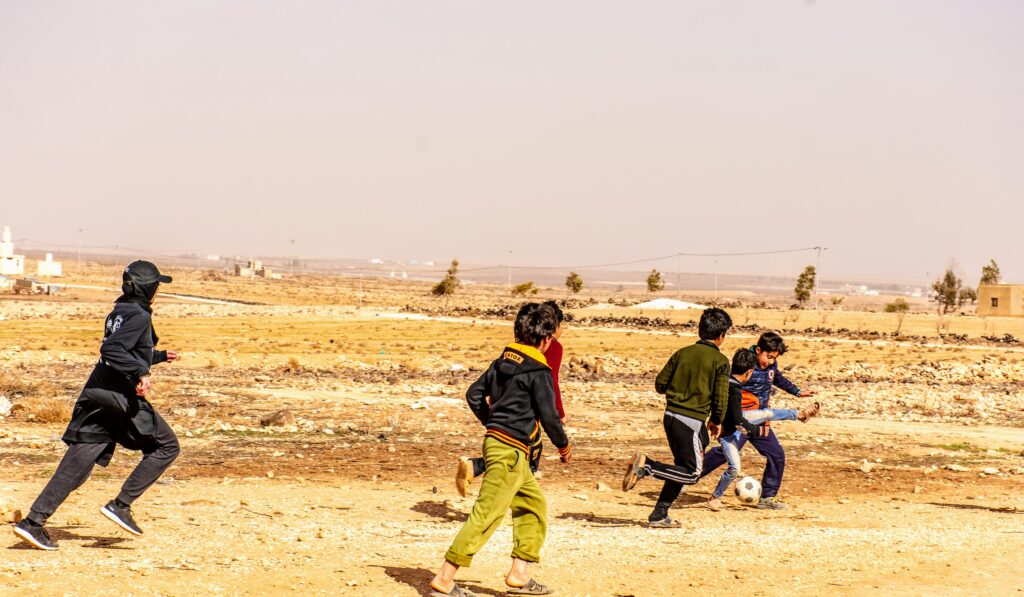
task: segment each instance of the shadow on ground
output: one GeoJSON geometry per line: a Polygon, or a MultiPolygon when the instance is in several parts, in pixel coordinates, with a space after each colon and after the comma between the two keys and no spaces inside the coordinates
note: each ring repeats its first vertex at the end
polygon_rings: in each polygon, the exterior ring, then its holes
{"type": "MultiPolygon", "coordinates": [[[[421,596],[425,597],[431,595],[430,582],[434,576],[434,572],[421,568],[385,566],[383,569],[385,574],[397,582],[407,585],[418,592],[421,596]]],[[[501,596],[506,594],[502,591],[497,591],[480,585],[479,581],[471,580],[457,579],[457,584],[462,587],[480,595],[501,596]]]]}
{"type": "Polygon", "coordinates": [[[415,512],[448,522],[454,521],[463,522],[468,519],[468,514],[459,511],[441,502],[431,501],[421,501],[410,509],[415,512]]]}

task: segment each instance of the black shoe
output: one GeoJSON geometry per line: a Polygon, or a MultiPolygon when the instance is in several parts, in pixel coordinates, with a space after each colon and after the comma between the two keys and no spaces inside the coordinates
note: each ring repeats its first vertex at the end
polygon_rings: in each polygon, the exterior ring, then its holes
{"type": "Polygon", "coordinates": [[[130,507],[121,507],[117,505],[116,501],[112,501],[100,510],[102,514],[128,532],[136,536],[140,536],[144,533],[135,522],[131,514],[130,507]]]}
{"type": "Polygon", "coordinates": [[[14,527],[14,532],[17,536],[37,549],[44,550],[58,550],[58,545],[51,540],[47,532],[43,526],[35,524],[27,520],[23,520],[14,527]]]}

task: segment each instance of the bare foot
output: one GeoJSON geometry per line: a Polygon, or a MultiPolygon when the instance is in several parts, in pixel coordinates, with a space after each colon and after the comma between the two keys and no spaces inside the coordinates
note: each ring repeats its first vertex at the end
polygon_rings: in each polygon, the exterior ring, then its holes
{"type": "Polygon", "coordinates": [[[707,504],[710,510],[717,512],[720,511],[722,507],[722,503],[720,499],[715,497],[713,497],[708,500],[707,504]]]}

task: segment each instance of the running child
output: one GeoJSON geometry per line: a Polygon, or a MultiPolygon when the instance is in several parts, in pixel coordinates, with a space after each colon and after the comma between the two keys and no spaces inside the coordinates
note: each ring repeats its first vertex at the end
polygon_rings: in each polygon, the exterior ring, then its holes
{"type": "Polygon", "coordinates": [[[13,529],[17,536],[37,549],[54,550],[58,548],[43,526],[66,498],[86,481],[95,465],[108,466],[116,445],[143,452],[143,458],[125,482],[119,494],[100,510],[104,516],[132,535],[139,536],[144,533],[133,519],[131,506],[163,473],[180,453],[179,443],[173,431],[146,399],[152,388],[150,369],[153,364],[175,361],[179,356],[176,351],[155,350],[158,340],[152,325],[152,304],[161,283],[170,283],[173,278],[161,274],[155,265],[146,261],[136,261],[127,266],[122,275],[122,294],[106,319],[99,359],[74,406],[71,420],[62,438],[68,448],[52,477],[31,507],[30,514],[13,529]]]}
{"type": "Polygon", "coordinates": [[[556,410],[552,374],[544,355],[557,326],[556,314],[549,306],[531,302],[520,309],[514,325],[515,339],[467,391],[467,401],[474,414],[486,429],[483,447],[486,469],[479,494],[468,519],[446,553],[443,565],[430,583],[431,596],[436,597],[456,596],[463,597],[473,594],[456,585],[454,578],[460,567],[467,566],[500,525],[507,511],[511,508],[513,520],[513,544],[511,568],[505,579],[508,594],[550,594],[550,589],[531,578],[527,566],[538,561],[546,533],[546,500],[528,464],[529,448],[543,429],[558,450],[563,464],[571,461],[572,449],[556,410]]]}
{"type": "MultiPolygon", "coordinates": [[[[748,381],[742,385],[745,416],[758,416],[745,411],[768,409],[773,387],[777,387],[796,397],[810,397],[816,395],[814,391],[802,390],[784,376],[778,368],[777,359],[789,349],[780,335],[774,332],[765,332],[749,350],[755,355],[757,362],[748,381]]],[[[738,438],[736,445],[739,450],[748,440],[759,453],[768,460],[761,480],[762,496],[757,507],[761,509],[783,509],[788,507],[776,497],[781,486],[785,465],[785,452],[768,421],[761,425],[757,435],[738,438]]],[[[709,474],[728,460],[720,447],[715,447],[705,455],[703,476],[709,474]]],[[[816,403],[810,407],[816,415],[821,406],[816,403]]]]}
{"type": "MultiPolygon", "coordinates": [[[[564,328],[564,314],[555,300],[543,302],[554,311],[558,325],[552,337],[551,343],[544,355],[552,373],[555,397],[555,405],[559,416],[564,424],[565,414],[561,398],[559,380],[559,372],[564,352],[559,340],[564,328]]],[[[485,461],[483,457],[471,458],[460,457],[457,469],[455,481],[457,492],[465,498],[474,479],[484,474],[485,470],[485,461]]],[[[542,438],[539,434],[534,444],[530,446],[529,462],[531,470],[537,478],[541,478],[538,472],[543,446],[542,438]]]]}
{"type": "Polygon", "coordinates": [[[699,342],[675,352],[657,376],[655,386],[657,393],[665,394],[667,404],[663,419],[664,428],[674,460],[674,464],[666,464],[650,459],[638,452],[628,466],[623,482],[623,491],[629,491],[642,478],[650,476],[663,480],[664,485],[654,509],[649,516],[649,526],[667,528],[681,526],[669,517],[668,511],[684,486],[696,483],[701,476],[703,465],[703,452],[711,439],[717,439],[728,403],[730,362],[721,352],[720,347],[733,323],[730,317],[723,309],[709,308],[703,312],[698,325],[699,342]]]}
{"type": "Polygon", "coordinates": [[[741,475],[741,462],[738,443],[742,436],[740,428],[749,436],[760,436],[760,424],[772,420],[799,420],[804,423],[811,417],[817,414],[819,407],[818,403],[799,411],[788,409],[758,409],[746,411],[742,410],[744,392],[740,387],[749,381],[757,362],[755,354],[748,349],[738,349],[734,355],[731,368],[732,374],[729,380],[729,403],[727,413],[722,425],[719,441],[723,452],[728,462],[728,468],[721,477],[708,503],[708,507],[714,511],[719,511],[722,505],[721,499],[732,482],[741,475]]]}

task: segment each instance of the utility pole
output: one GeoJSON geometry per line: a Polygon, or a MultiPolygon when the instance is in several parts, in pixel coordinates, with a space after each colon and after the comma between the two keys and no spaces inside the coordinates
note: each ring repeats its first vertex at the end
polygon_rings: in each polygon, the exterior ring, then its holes
{"type": "Polygon", "coordinates": [[[815,247],[817,256],[816,258],[815,273],[815,309],[820,311],[820,264],[823,247],[819,246],[815,247]]]}
{"type": "Polygon", "coordinates": [[[294,266],[295,253],[294,251],[295,239],[290,239],[291,249],[290,255],[289,272],[289,276],[293,278],[294,266]]]}
{"type": "Polygon", "coordinates": [[[718,261],[716,258],[714,261],[714,294],[715,304],[717,304],[718,300],[718,261]]]}
{"type": "Polygon", "coordinates": [[[677,272],[676,279],[677,295],[677,299],[681,299],[681,253],[677,253],[676,258],[676,268],[677,272]]]}

